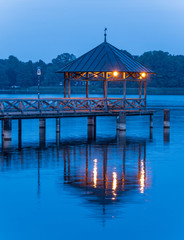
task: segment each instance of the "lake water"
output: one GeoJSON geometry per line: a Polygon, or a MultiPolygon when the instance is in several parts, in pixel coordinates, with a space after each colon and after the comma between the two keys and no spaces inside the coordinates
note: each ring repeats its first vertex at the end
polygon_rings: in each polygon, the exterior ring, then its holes
{"type": "Polygon", "coordinates": [[[127,117],[127,131],[125,136],[116,132],[116,119],[112,117],[97,117],[97,134],[96,141],[89,142],[87,138],[87,118],[69,118],[61,119],[61,130],[60,143],[56,142],[55,119],[46,119],[46,145],[39,148],[39,137],[38,120],[23,120],[22,150],[18,149],[17,130],[17,121],[13,119],[12,128],[12,145],[1,150],[0,183],[0,239],[5,240],[70,239],[133,239],[140,240],[149,239],[184,240],[184,123],[184,96],[148,96],[148,106],[158,110],[154,117],[154,125],[153,132],[149,132],[149,116],[127,117]],[[171,126],[169,132],[163,130],[163,107],[170,108],[171,126]]]}

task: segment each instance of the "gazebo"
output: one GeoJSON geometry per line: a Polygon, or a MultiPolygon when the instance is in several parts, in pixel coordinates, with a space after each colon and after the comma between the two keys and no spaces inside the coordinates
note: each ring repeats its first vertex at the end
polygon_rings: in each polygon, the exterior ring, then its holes
{"type": "Polygon", "coordinates": [[[104,37],[104,42],[99,45],[90,51],[81,56],[75,60],[62,67],[57,73],[64,73],[64,100],[70,100],[68,106],[70,109],[74,107],[76,111],[84,110],[92,112],[101,111],[128,111],[145,109],[146,105],[146,83],[149,75],[154,73],[152,70],[146,67],[124,51],[118,49],[106,41],[106,31],[104,37]],[[71,98],[71,81],[86,81],[86,98],[71,98]],[[103,97],[99,98],[93,98],[89,97],[89,81],[103,81],[103,97]],[[108,97],[108,82],[112,82],[119,81],[123,82],[122,96],[117,98],[108,97]],[[128,81],[139,82],[139,98],[126,98],[126,82],[128,81]],[[142,98],[142,87],[144,84],[144,95],[142,98]]]}

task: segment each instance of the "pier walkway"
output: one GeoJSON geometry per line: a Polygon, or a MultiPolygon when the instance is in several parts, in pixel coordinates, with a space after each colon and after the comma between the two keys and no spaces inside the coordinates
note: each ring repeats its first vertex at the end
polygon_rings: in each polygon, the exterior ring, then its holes
{"type": "Polygon", "coordinates": [[[139,114],[148,115],[152,115],[154,111],[146,110],[146,99],[142,98],[125,98],[127,99],[119,98],[110,98],[106,99],[102,98],[43,98],[39,99],[35,98],[17,99],[12,98],[12,99],[6,98],[8,99],[0,99],[0,119],[20,119],[43,118],[71,117],[84,116],[110,116],[117,115],[121,112],[126,112],[127,115],[141,115],[139,114]]]}

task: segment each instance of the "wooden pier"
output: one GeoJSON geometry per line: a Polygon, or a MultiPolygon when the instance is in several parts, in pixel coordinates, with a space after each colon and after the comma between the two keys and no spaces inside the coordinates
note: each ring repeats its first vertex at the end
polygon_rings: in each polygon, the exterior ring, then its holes
{"type": "MultiPolygon", "coordinates": [[[[113,116],[117,118],[117,131],[126,131],[126,116],[145,115],[150,115],[150,128],[153,128],[153,120],[152,116],[154,112],[153,110],[148,110],[146,100],[146,86],[151,74],[155,73],[154,72],[137,61],[132,57],[123,51],[116,48],[106,41],[106,34],[105,37],[104,42],[95,48],[75,60],[64,66],[56,72],[64,75],[64,96],[59,98],[41,98],[39,91],[38,94],[38,98],[22,98],[16,99],[14,98],[0,99],[0,120],[2,120],[2,139],[7,141],[11,140],[11,120],[18,119],[18,128],[19,142],[21,141],[22,123],[21,124],[22,119],[39,119],[40,139],[45,140],[45,118],[56,118],[56,132],[59,137],[60,135],[60,118],[69,117],[88,117],[88,138],[92,139],[96,137],[96,117],[101,116],[113,116]],[[86,97],[82,98],[71,98],[71,81],[82,81],[86,83],[86,97]],[[108,88],[109,82],[122,82],[122,95],[118,98],[113,98],[108,96],[108,88]],[[103,82],[103,97],[99,98],[90,97],[90,82],[94,81],[103,82]],[[133,84],[137,84],[138,90],[138,96],[135,98],[128,98],[126,95],[126,87],[129,82],[133,82],[133,84]]],[[[169,126],[167,115],[167,111],[165,114],[165,126],[169,126]]],[[[41,71],[39,68],[38,77],[40,78],[41,71]]]]}

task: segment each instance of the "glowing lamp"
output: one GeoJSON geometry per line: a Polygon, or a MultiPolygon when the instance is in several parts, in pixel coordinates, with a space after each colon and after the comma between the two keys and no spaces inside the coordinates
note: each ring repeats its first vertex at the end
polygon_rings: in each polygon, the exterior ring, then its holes
{"type": "Polygon", "coordinates": [[[142,74],[141,72],[141,77],[144,78],[146,77],[146,73],[144,71],[142,74]]]}
{"type": "Polygon", "coordinates": [[[114,71],[113,74],[114,77],[117,77],[118,76],[118,72],[116,71],[114,71]]]}
{"type": "Polygon", "coordinates": [[[97,78],[99,76],[96,74],[94,74],[94,77],[97,78]]]}

